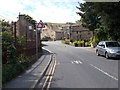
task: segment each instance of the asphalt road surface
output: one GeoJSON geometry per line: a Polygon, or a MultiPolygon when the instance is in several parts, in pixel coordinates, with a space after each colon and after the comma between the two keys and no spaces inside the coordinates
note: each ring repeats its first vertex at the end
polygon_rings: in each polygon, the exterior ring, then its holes
{"type": "Polygon", "coordinates": [[[54,41],[56,42],[41,42],[43,43],[45,48],[49,49],[51,51],[56,54],[56,60],[57,62],[55,72],[52,81],[51,88],[118,88],[118,61],[120,60],[112,59],[108,59],[108,60],[102,56],[98,56],[95,54],[95,50],[88,47],[75,47],[63,44],[59,41],[54,41]]]}

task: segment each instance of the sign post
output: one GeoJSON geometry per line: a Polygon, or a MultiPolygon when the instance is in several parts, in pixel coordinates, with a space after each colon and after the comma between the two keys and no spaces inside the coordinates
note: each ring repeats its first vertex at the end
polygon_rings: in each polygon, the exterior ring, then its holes
{"type": "MultiPolygon", "coordinates": [[[[38,30],[40,27],[40,35],[43,27],[44,29],[45,27],[45,26],[43,22],[42,21],[41,19],[40,21],[36,26],[36,59],[38,59],[38,30]]],[[[40,42],[41,42],[41,41],[40,40],[40,42]]]]}

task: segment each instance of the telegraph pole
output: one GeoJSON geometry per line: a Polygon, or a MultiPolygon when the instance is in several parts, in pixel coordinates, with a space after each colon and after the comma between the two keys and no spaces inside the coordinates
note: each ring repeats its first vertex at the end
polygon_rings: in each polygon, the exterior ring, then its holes
{"type": "Polygon", "coordinates": [[[14,38],[15,42],[14,40],[15,43],[15,47],[16,45],[16,21],[15,23],[14,21],[13,26],[14,38]]]}
{"type": "Polygon", "coordinates": [[[38,59],[38,33],[37,24],[36,27],[36,59],[38,59]]]}

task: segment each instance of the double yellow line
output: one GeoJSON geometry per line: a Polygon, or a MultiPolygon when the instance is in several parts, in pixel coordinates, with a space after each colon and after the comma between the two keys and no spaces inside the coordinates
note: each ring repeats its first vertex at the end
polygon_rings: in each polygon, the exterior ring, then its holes
{"type": "Polygon", "coordinates": [[[42,87],[42,90],[47,89],[48,90],[50,87],[53,76],[54,72],[55,72],[56,64],[56,58],[54,53],[52,56],[52,60],[51,64],[49,68],[50,68],[48,72],[47,76],[42,87]]]}
{"type": "Polygon", "coordinates": [[[41,76],[32,87],[34,88],[29,90],[37,90],[38,87],[39,89],[39,85],[41,82],[41,85],[40,86],[42,90],[45,90],[43,89],[47,90],[46,89],[49,90],[53,76],[54,72],[55,72],[56,64],[56,58],[55,54],[51,51],[45,48],[42,48],[50,52],[50,54],[51,52],[50,59],[47,64],[43,71],[42,70],[41,76]],[[45,79],[46,80],[43,79],[44,77],[45,79]],[[46,78],[46,76],[47,76],[47,77],[46,78]]]}

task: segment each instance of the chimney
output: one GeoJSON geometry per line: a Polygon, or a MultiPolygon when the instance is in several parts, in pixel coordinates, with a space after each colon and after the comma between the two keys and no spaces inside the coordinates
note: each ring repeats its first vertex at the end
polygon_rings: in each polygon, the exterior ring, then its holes
{"type": "Polygon", "coordinates": [[[19,20],[24,20],[25,15],[23,14],[24,15],[19,15],[19,20]]]}

